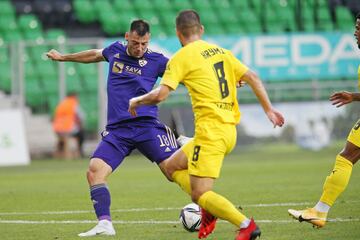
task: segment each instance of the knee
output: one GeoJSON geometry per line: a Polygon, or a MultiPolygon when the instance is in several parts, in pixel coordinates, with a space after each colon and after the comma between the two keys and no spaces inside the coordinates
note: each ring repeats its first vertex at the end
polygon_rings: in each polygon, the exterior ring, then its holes
{"type": "Polygon", "coordinates": [[[90,186],[98,184],[102,182],[103,181],[102,176],[100,169],[98,169],[90,164],[89,168],[88,169],[86,175],[87,173],[87,179],[90,186]]]}
{"type": "Polygon", "coordinates": [[[205,193],[202,191],[200,191],[195,189],[191,191],[191,198],[193,202],[198,203],[199,198],[205,193]]]}
{"type": "Polygon", "coordinates": [[[90,167],[87,171],[86,176],[87,174],[87,179],[89,184],[92,185],[94,184],[96,177],[96,172],[91,170],[90,167]]]}

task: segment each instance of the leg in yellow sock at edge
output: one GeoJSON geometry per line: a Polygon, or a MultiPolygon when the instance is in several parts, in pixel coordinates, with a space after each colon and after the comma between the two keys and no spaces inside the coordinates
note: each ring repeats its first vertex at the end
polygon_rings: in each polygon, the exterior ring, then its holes
{"type": "Polygon", "coordinates": [[[328,212],[342,192],[345,190],[349,182],[351,176],[353,165],[357,162],[360,157],[360,148],[354,144],[347,140],[345,147],[336,157],[335,165],[330,175],[326,179],[323,186],[323,191],[319,201],[314,207],[302,210],[298,210],[290,209],[288,211],[291,216],[300,221],[305,221],[311,223],[315,227],[320,228],[324,226],[326,222],[328,212]]]}

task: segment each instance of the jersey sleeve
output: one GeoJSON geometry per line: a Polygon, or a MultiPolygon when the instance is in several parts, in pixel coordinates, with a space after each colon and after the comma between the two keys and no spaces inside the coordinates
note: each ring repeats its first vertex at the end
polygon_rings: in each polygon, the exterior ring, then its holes
{"type": "Polygon", "coordinates": [[[158,76],[161,77],[163,76],[166,69],[166,66],[169,60],[168,58],[162,55],[161,56],[159,59],[159,65],[158,76]]]}
{"type": "Polygon", "coordinates": [[[105,60],[109,62],[109,60],[110,56],[114,55],[116,53],[115,48],[115,47],[117,43],[118,42],[115,42],[105,48],[103,49],[102,54],[104,56],[105,60]]]}
{"type": "Polygon", "coordinates": [[[185,70],[188,69],[184,65],[184,61],[182,61],[182,58],[178,55],[176,55],[168,61],[165,72],[160,83],[168,86],[174,90],[176,89],[180,82],[182,82],[186,74],[185,70]]]}
{"type": "Polygon", "coordinates": [[[228,51],[228,52],[230,56],[231,62],[234,67],[235,77],[236,77],[236,81],[240,80],[241,77],[247,72],[249,68],[238,59],[235,57],[231,51],[228,51]]]}

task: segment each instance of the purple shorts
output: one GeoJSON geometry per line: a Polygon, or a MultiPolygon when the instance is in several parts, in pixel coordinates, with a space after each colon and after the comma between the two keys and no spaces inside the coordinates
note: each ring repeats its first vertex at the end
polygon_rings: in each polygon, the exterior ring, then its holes
{"type": "Polygon", "coordinates": [[[158,164],[169,157],[179,148],[175,136],[169,127],[159,121],[159,120],[151,118],[141,118],[128,122],[119,124],[116,128],[107,129],[101,133],[102,139],[92,156],[92,158],[99,158],[105,161],[111,167],[113,171],[122,163],[123,159],[127,156],[136,148],[151,161],[158,164]]]}

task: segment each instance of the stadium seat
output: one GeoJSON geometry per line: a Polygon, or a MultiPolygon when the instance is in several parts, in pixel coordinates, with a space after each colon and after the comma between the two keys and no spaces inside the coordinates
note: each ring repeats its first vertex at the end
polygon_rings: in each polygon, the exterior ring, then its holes
{"type": "Polygon", "coordinates": [[[161,22],[165,28],[166,33],[169,35],[175,35],[175,21],[176,13],[173,11],[167,11],[165,12],[161,12],[159,13],[161,22]]]}
{"type": "Polygon", "coordinates": [[[324,31],[332,31],[333,29],[333,23],[330,14],[329,9],[326,5],[326,7],[321,7],[317,9],[317,30],[324,31]]]}
{"type": "Polygon", "coordinates": [[[59,29],[48,29],[45,35],[45,39],[48,40],[54,40],[58,43],[64,43],[64,42],[66,39],[66,35],[64,31],[65,30],[59,29]]]}
{"type": "Polygon", "coordinates": [[[13,30],[15,31],[10,31],[2,33],[5,35],[3,35],[5,42],[16,42],[23,39],[23,38],[22,34],[18,31],[17,31],[13,30]]]}
{"type": "Polygon", "coordinates": [[[12,31],[18,31],[18,25],[15,18],[11,17],[8,17],[0,15],[0,32],[6,33],[12,31]]]}
{"type": "Polygon", "coordinates": [[[11,69],[10,64],[9,62],[5,62],[0,64],[0,73],[1,71],[0,78],[0,88],[5,91],[8,92],[10,92],[11,88],[11,69]]]}
{"type": "Polygon", "coordinates": [[[42,29],[37,29],[31,30],[29,29],[23,32],[23,36],[25,40],[33,40],[37,42],[38,43],[43,43],[44,39],[43,34],[41,30],[42,29]]]}
{"type": "MultiPolygon", "coordinates": [[[[223,11],[228,11],[230,9],[234,8],[235,6],[230,4],[229,0],[224,0],[220,1],[210,1],[211,6],[213,9],[214,10],[218,13],[222,12],[223,11]]],[[[242,2],[244,1],[240,1],[238,2],[242,2]]],[[[244,2],[246,2],[245,0],[244,2]]],[[[235,2],[236,4],[236,1],[235,2]]]]}
{"type": "Polygon", "coordinates": [[[112,4],[110,0],[93,0],[93,5],[95,13],[98,14],[105,13],[111,10],[114,10],[112,4]]]}
{"type": "Polygon", "coordinates": [[[315,19],[314,10],[308,3],[304,2],[303,6],[302,4],[301,18],[302,30],[306,31],[307,32],[311,32],[315,31],[315,19]]]}
{"type": "Polygon", "coordinates": [[[27,15],[23,15],[19,16],[18,21],[19,28],[23,31],[25,31],[29,29],[32,30],[37,30],[41,28],[41,25],[38,19],[35,15],[31,14],[25,14],[27,15]]]}
{"type": "MultiPolygon", "coordinates": [[[[231,2],[227,1],[225,2],[228,2],[224,4],[227,4],[225,5],[230,4],[230,7],[235,9],[239,11],[242,11],[249,8],[250,6],[250,2],[252,1],[244,1],[232,0],[231,2]]],[[[221,2],[223,1],[218,1],[221,2]]],[[[254,4],[256,4],[255,2],[254,4]]]]}
{"type": "Polygon", "coordinates": [[[97,17],[97,15],[95,13],[94,7],[91,1],[89,0],[74,0],[73,3],[74,11],[76,16],[81,22],[88,23],[95,21],[95,20],[97,17]]]}
{"type": "Polygon", "coordinates": [[[211,26],[217,25],[219,24],[219,20],[216,13],[212,10],[210,9],[205,12],[202,12],[201,19],[201,20],[204,25],[211,26]]]}
{"type": "Polygon", "coordinates": [[[150,28],[151,34],[152,36],[162,38],[166,37],[167,35],[171,35],[166,32],[166,27],[161,24],[155,24],[155,25],[153,24],[150,28]]]}
{"type": "Polygon", "coordinates": [[[152,3],[156,12],[161,11],[171,11],[172,7],[172,0],[170,3],[169,0],[153,0],[152,3]]]}
{"type": "Polygon", "coordinates": [[[46,51],[47,53],[49,49],[48,46],[40,45],[36,45],[38,46],[33,46],[29,47],[29,51],[31,60],[36,63],[37,62],[43,61],[47,59],[46,55],[46,51]]]}
{"type": "Polygon", "coordinates": [[[114,7],[117,11],[121,12],[121,14],[130,10],[130,11],[134,11],[134,7],[131,0],[114,0],[113,5],[114,3],[114,7]]]}
{"type": "Polygon", "coordinates": [[[31,78],[32,79],[38,79],[39,77],[36,70],[35,69],[33,64],[32,61],[26,61],[24,67],[25,79],[31,78]]]}
{"type": "Polygon", "coordinates": [[[153,5],[152,1],[148,0],[133,0],[132,2],[134,7],[138,12],[139,13],[141,14],[142,12],[151,11],[153,9],[153,5]]]}
{"type": "Polygon", "coordinates": [[[193,8],[192,4],[187,0],[172,0],[171,2],[173,9],[176,13],[180,11],[185,9],[189,9],[193,8]]]}
{"type": "MultiPolygon", "coordinates": [[[[76,70],[83,78],[97,78],[97,65],[93,64],[76,64],[76,70]]],[[[97,84],[95,80],[96,79],[92,79],[91,82],[95,82],[93,83],[97,84]]]]}
{"type": "Polygon", "coordinates": [[[1,17],[10,18],[14,18],[15,16],[15,10],[13,6],[9,0],[4,0],[0,1],[0,15],[1,17]]]}
{"type": "Polygon", "coordinates": [[[67,92],[76,92],[78,93],[84,90],[82,82],[79,75],[76,74],[70,75],[67,74],[66,77],[66,86],[67,92]]]}
{"type": "Polygon", "coordinates": [[[0,64],[5,63],[9,63],[10,59],[9,61],[9,51],[7,46],[0,46],[0,64]]]}
{"type": "Polygon", "coordinates": [[[40,105],[43,105],[46,101],[46,97],[45,99],[44,93],[41,87],[40,87],[37,77],[33,78],[27,77],[25,83],[25,93],[26,103],[32,107],[37,108],[35,107],[40,107],[40,105]]]}
{"type": "Polygon", "coordinates": [[[139,14],[138,14],[133,10],[129,10],[119,15],[119,26],[121,30],[122,33],[124,33],[129,30],[129,26],[132,20],[139,18],[139,14]]]}
{"type": "Polygon", "coordinates": [[[195,10],[200,12],[200,14],[207,12],[210,8],[211,10],[211,5],[209,1],[207,0],[193,0],[192,3],[193,7],[195,10]]]}
{"type": "Polygon", "coordinates": [[[140,13],[140,17],[150,23],[150,27],[154,25],[159,25],[160,23],[159,18],[157,13],[151,10],[147,11],[143,11],[140,13]]]}
{"type": "Polygon", "coordinates": [[[85,125],[85,129],[92,131],[96,130],[97,129],[98,119],[98,103],[97,94],[98,93],[94,92],[92,93],[80,94],[79,98],[80,104],[82,108],[86,113],[85,125]]]}
{"type": "Polygon", "coordinates": [[[337,29],[347,31],[352,31],[354,27],[353,26],[354,18],[349,9],[345,7],[341,6],[337,6],[335,9],[335,12],[337,29]]]}
{"type": "Polygon", "coordinates": [[[260,21],[260,20],[251,9],[248,9],[248,11],[241,12],[239,15],[241,25],[244,26],[246,32],[249,33],[257,33],[262,32],[262,27],[260,21]]]}
{"type": "Polygon", "coordinates": [[[51,93],[53,94],[48,94],[46,95],[47,99],[45,100],[47,100],[47,104],[48,110],[51,116],[53,116],[57,105],[58,105],[59,101],[59,95],[56,93],[51,93]]]}
{"type": "Polygon", "coordinates": [[[100,21],[103,29],[107,34],[112,35],[116,35],[126,31],[125,26],[121,24],[121,19],[119,15],[120,14],[115,13],[115,11],[111,10],[109,11],[100,13],[100,21]]]}
{"type": "MultiPolygon", "coordinates": [[[[263,0],[252,0],[251,3],[252,8],[255,14],[260,17],[262,12],[266,7],[265,5],[267,5],[266,3],[264,4],[263,0]]],[[[245,1],[240,1],[243,2],[247,2],[245,1]]]]}
{"type": "Polygon", "coordinates": [[[230,27],[240,23],[239,22],[239,21],[237,13],[236,14],[235,10],[230,9],[226,11],[221,11],[218,13],[218,17],[223,25],[225,26],[226,30],[232,28],[230,27]]]}

